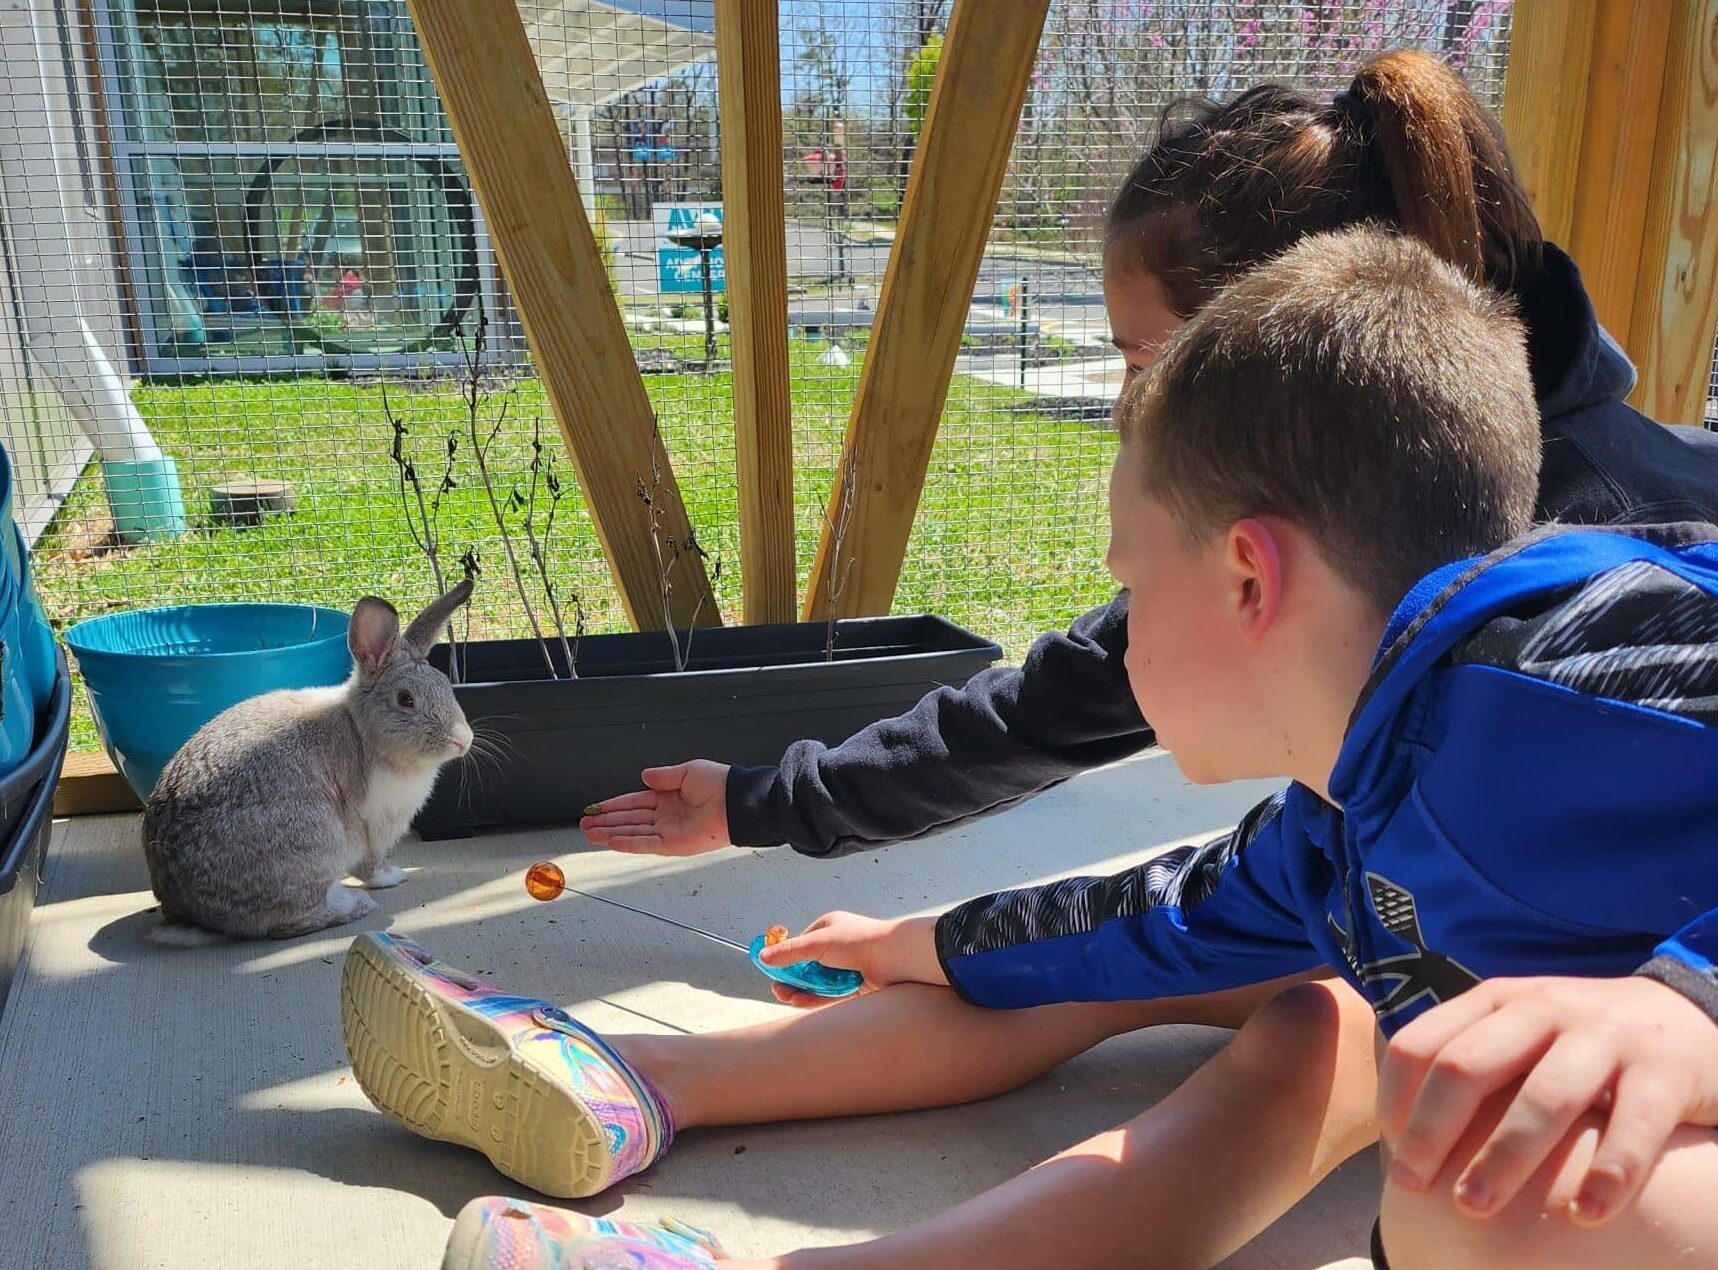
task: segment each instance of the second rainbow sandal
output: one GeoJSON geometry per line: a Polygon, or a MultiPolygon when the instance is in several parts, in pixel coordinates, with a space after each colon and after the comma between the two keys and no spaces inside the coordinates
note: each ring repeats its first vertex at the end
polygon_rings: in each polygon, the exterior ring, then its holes
{"type": "Polygon", "coordinates": [[[557,1208],[504,1197],[484,1197],[470,1201],[457,1216],[441,1270],[711,1270],[722,1252],[713,1237],[704,1231],[673,1220],[640,1224],[589,1217],[557,1208]]]}

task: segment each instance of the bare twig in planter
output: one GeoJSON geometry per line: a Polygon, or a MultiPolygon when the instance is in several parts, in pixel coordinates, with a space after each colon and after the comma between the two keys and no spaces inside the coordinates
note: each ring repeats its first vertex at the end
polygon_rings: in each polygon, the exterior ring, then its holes
{"type": "MultiPolygon", "coordinates": [[[[549,496],[549,505],[543,535],[543,553],[546,557],[561,500],[567,492],[555,469],[552,455],[545,457],[544,483],[549,496]]],[[[588,627],[588,616],[579,591],[574,590],[570,597],[574,618],[574,631],[571,648],[567,653],[569,667],[575,676],[579,647],[588,627]]],[[[545,573],[544,585],[553,607],[558,628],[565,644],[565,631],[556,593],[545,573]]]]}
{"type": "Polygon", "coordinates": [[[831,566],[827,573],[825,603],[826,617],[825,660],[832,663],[837,630],[836,602],[844,591],[854,563],[851,558],[843,562],[844,546],[854,507],[858,462],[857,456],[849,454],[843,458],[839,503],[832,523],[828,523],[831,545],[831,566]]]}
{"type": "MultiPolygon", "coordinates": [[[[478,548],[471,544],[461,556],[459,562],[462,569],[464,580],[475,583],[481,575],[481,561],[478,548]]],[[[465,667],[469,670],[469,648],[471,641],[471,605],[469,599],[465,606],[465,640],[468,660],[465,667]]],[[[452,627],[450,622],[449,637],[452,641],[452,627]]]]}
{"type": "MultiPolygon", "coordinates": [[[[548,492],[548,519],[543,527],[543,550],[548,554],[548,541],[555,528],[555,517],[560,509],[560,499],[567,497],[567,486],[560,484],[560,477],[555,471],[555,459],[551,457],[546,462],[543,484],[548,492]]],[[[578,590],[572,593],[572,650],[566,663],[572,667],[579,665],[579,647],[589,626],[589,614],[584,613],[584,598],[578,590]]],[[[555,622],[560,622],[560,611],[555,609],[555,622]]],[[[549,586],[546,576],[542,586],[549,586]]],[[[550,591],[551,602],[556,594],[550,591]]]]}
{"type": "MultiPolygon", "coordinates": [[[[636,494],[646,509],[649,532],[658,567],[659,585],[665,628],[669,635],[674,652],[675,670],[681,669],[680,649],[674,627],[670,601],[672,593],[671,557],[664,554],[662,527],[663,514],[657,499],[661,483],[660,465],[653,448],[652,457],[652,480],[648,490],[641,478],[637,480],[636,494]]],[[[667,540],[671,552],[674,544],[672,539],[667,540]]]]}
{"type": "MultiPolygon", "coordinates": [[[[450,431],[446,438],[444,470],[430,501],[430,514],[438,528],[438,539],[441,507],[444,496],[457,488],[454,473],[459,444],[458,432],[450,431]]],[[[455,683],[462,682],[463,674],[459,660],[459,644],[450,621],[448,632],[450,680],[455,683]]],[[[468,598],[465,604],[468,643],[471,600],[468,598]]]]}
{"type": "Polygon", "coordinates": [[[546,556],[561,491],[560,484],[550,465],[547,471],[550,505],[541,540],[536,533],[536,520],[538,488],[545,474],[545,459],[541,436],[541,415],[534,420],[528,496],[521,498],[516,488],[512,494],[516,510],[522,505],[524,514],[521,523],[530,553],[552,614],[556,631],[570,677],[577,678],[573,647],[569,645],[564,621],[556,590],[548,571],[546,556]]]}
{"type": "MultiPolygon", "coordinates": [[[[403,419],[392,411],[384,380],[381,387],[383,413],[392,430],[391,458],[397,469],[402,510],[412,539],[429,564],[437,594],[446,594],[447,588],[441,563],[440,513],[443,496],[455,487],[453,472],[458,443],[457,435],[449,435],[447,442],[445,468],[433,494],[427,498],[413,460],[407,455],[405,445],[409,431],[403,419]]],[[[449,678],[456,683],[460,682],[457,641],[450,635],[449,678]]]]}
{"type": "Polygon", "coordinates": [[[642,478],[637,478],[635,494],[646,509],[649,533],[658,568],[659,582],[665,629],[670,640],[675,671],[683,671],[688,663],[696,620],[706,602],[711,600],[714,584],[721,576],[721,557],[715,557],[714,570],[710,576],[711,587],[700,596],[689,621],[685,644],[683,648],[674,623],[671,599],[673,594],[674,576],[683,555],[694,554],[704,560],[712,559],[697,541],[695,529],[689,529],[685,541],[681,542],[663,532],[664,513],[660,500],[662,479],[659,430],[653,429],[650,486],[646,486],[642,478]]]}
{"type": "MultiPolygon", "coordinates": [[[[689,620],[682,668],[689,663],[693,637],[695,633],[697,619],[705,603],[712,600],[714,584],[721,579],[723,565],[722,558],[719,552],[713,558],[713,564],[708,573],[711,585],[700,597],[689,620]]],[[[711,561],[712,557],[697,540],[695,529],[690,529],[680,551],[676,553],[672,564],[678,565],[681,554],[695,554],[700,560],[711,561]]]]}
{"type": "Polygon", "coordinates": [[[482,362],[488,324],[487,315],[479,310],[474,339],[468,345],[462,334],[460,341],[468,372],[464,395],[469,436],[474,460],[505,550],[517,592],[538,644],[550,678],[559,678],[539,620],[530,600],[501,502],[497,497],[488,462],[488,452],[506,419],[510,398],[503,399],[486,439],[480,436],[479,423],[482,417],[482,362]]]}

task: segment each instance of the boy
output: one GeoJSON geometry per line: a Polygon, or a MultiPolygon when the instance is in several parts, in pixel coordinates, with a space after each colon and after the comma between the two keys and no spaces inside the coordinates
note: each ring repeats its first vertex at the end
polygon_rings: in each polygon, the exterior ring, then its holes
{"type": "MultiPolygon", "coordinates": [[[[1127,673],[1140,706],[1188,776],[1201,782],[1280,774],[1296,782],[1220,843],[1177,851],[1114,878],[1076,879],[970,902],[934,921],[880,922],[833,914],[772,954],[859,968],[872,986],[946,984],[976,1006],[1009,1009],[1213,992],[1332,967],[1367,995],[1391,1044],[1381,1076],[1380,1124],[1394,1158],[1384,1204],[1383,1239],[1397,1265],[1637,1264],[1718,1256],[1718,1220],[1694,1198],[1717,1182],[1718,1087],[1718,980],[1711,961],[1718,878],[1709,840],[1718,811],[1718,540],[1711,530],[1542,534],[1496,550],[1527,527],[1538,472],[1538,425],[1519,327],[1496,296],[1467,282],[1415,242],[1361,229],[1306,241],[1244,279],[1189,323],[1126,402],[1111,489],[1111,569],[1130,592],[1127,673]],[[1621,862],[1603,848],[1633,839],[1641,849],[1621,862]]],[[[659,1066],[604,1043],[549,1006],[491,992],[388,937],[364,936],[347,961],[346,1012],[357,1077],[385,1109],[407,1116],[387,1088],[412,1090],[414,1127],[474,1144],[523,1136],[528,1126],[425,1124],[416,1090],[443,1085],[440,1102],[458,1107],[467,1059],[441,1038],[452,1031],[509,1058],[522,1089],[553,1093],[544,1120],[586,1124],[575,1146],[601,1159],[579,1194],[653,1160],[673,1134],[659,1066]],[[407,1013],[365,1006],[385,997],[415,1002],[407,1013]],[[404,1083],[393,1076],[422,1057],[425,1070],[404,1083]]],[[[1151,1237],[1123,1220],[1128,1142],[1110,1134],[964,1208],[871,1245],[790,1255],[760,1265],[1141,1265],[1151,1237]],[[1117,1165],[1066,1186],[1083,1157],[1117,1165]]],[[[449,1265],[492,1266],[526,1232],[572,1264],[655,1243],[667,1264],[708,1264],[685,1232],[588,1227],[572,1216],[496,1200],[474,1204],[458,1225],[449,1265]]],[[[825,1085],[890,1082],[895,1058],[853,1046],[849,1073],[820,1069],[825,1085]]]]}

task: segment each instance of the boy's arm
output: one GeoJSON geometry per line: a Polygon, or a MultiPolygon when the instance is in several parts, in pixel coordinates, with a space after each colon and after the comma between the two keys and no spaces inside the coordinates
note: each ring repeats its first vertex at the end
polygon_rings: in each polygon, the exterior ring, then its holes
{"type": "Polygon", "coordinates": [[[1018,1008],[1065,1001],[1132,1000],[1212,992],[1296,974],[1323,964],[1324,958],[1310,940],[1292,886],[1289,853],[1305,848],[1299,819],[1303,791],[1292,789],[1261,804],[1230,834],[1202,846],[1182,847],[1125,872],[1105,878],[1077,878],[976,899],[945,914],[936,924],[937,953],[948,982],[969,1002],[992,1008],[1018,1008]]]}
{"type": "Polygon", "coordinates": [[[1408,1190],[1424,1190],[1445,1171],[1453,1151],[1472,1152],[1453,1186],[1457,1206],[1473,1216],[1488,1216],[1509,1204],[1549,1158],[1557,1157],[1571,1127],[1590,1109],[1603,1110],[1603,1125],[1595,1152],[1568,1215],[1581,1225],[1610,1221],[1632,1201],[1679,1125],[1718,1126],[1718,1025],[1677,993],[1637,976],[1622,978],[1493,978],[1423,1014],[1392,1037],[1379,1072],[1379,1127],[1393,1157],[1390,1183],[1408,1190]],[[1501,1100],[1508,1104],[1477,1151],[1471,1147],[1476,1119],[1501,1100]]]}
{"type": "Polygon", "coordinates": [[[1656,980],[1677,991],[1701,1008],[1714,1022],[1718,1024],[1718,910],[1704,915],[1658,946],[1653,957],[1644,964],[1637,973],[1656,980]]]}
{"type": "Polygon", "coordinates": [[[1081,617],[1066,634],[1045,635],[1034,644],[1020,668],[996,668],[977,675],[961,689],[944,688],[931,693],[904,715],[873,724],[834,748],[809,740],[793,744],[776,767],[732,768],[726,786],[728,838],[739,847],[785,844],[812,856],[836,856],[920,836],[1010,806],[1078,773],[1145,749],[1156,742],[1132,697],[1122,658],[1126,648],[1126,592],[1081,617]]]}

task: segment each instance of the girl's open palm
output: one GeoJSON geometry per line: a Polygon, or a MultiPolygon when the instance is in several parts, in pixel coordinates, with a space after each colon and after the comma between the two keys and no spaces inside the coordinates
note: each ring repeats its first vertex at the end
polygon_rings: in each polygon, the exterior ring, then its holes
{"type": "Polygon", "coordinates": [[[646,789],[612,798],[591,806],[579,826],[592,843],[618,852],[670,856],[690,856],[730,846],[725,803],[728,765],[705,760],[695,760],[674,766],[646,769],[641,776],[646,789]]]}

